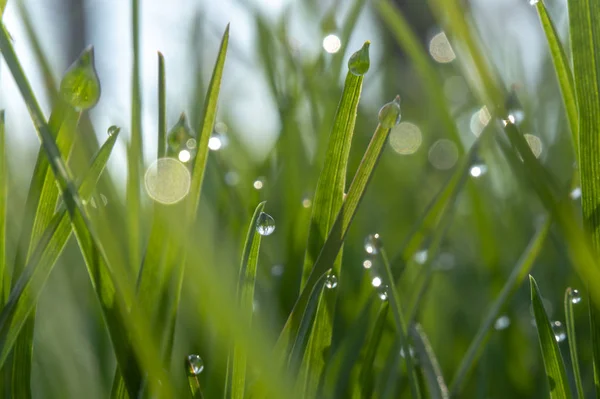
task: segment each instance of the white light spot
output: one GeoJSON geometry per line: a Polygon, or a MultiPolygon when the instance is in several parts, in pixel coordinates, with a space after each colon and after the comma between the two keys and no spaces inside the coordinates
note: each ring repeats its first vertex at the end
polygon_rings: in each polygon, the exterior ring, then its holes
{"type": "Polygon", "coordinates": [[[310,208],[312,204],[312,203],[311,199],[307,198],[304,198],[302,201],[302,206],[305,208],[310,208]]]}
{"type": "Polygon", "coordinates": [[[218,151],[222,147],[222,143],[221,139],[219,135],[213,135],[209,138],[208,145],[209,149],[214,151],[218,151]]]}
{"type": "Polygon", "coordinates": [[[336,53],[340,50],[341,46],[341,42],[340,38],[336,35],[332,34],[328,34],[323,40],[322,45],[325,51],[329,53],[336,53]]]}
{"type": "Polygon", "coordinates": [[[543,150],[543,148],[542,143],[540,138],[532,134],[525,134],[524,137],[528,144],[532,152],[536,158],[539,158],[543,150]]]}
{"type": "Polygon", "coordinates": [[[264,183],[262,179],[258,179],[254,181],[253,186],[256,190],[260,190],[264,187],[264,183]]]}
{"type": "Polygon", "coordinates": [[[390,145],[398,154],[405,155],[409,155],[415,153],[422,143],[422,136],[421,131],[417,125],[409,122],[402,122],[391,129],[389,141],[390,145]]]}
{"type": "Polygon", "coordinates": [[[191,180],[190,172],[184,164],[177,160],[172,158],[160,158],[149,167],[145,174],[145,187],[148,194],[155,201],[165,204],[173,204],[183,199],[189,192],[191,180]]]}
{"type": "Polygon", "coordinates": [[[382,283],[381,278],[377,277],[374,277],[372,280],[372,285],[373,287],[377,287],[381,286],[382,283]]]}
{"type": "Polygon", "coordinates": [[[582,192],[580,187],[576,187],[570,192],[569,197],[574,200],[579,199],[581,196],[582,192]]]}
{"type": "Polygon", "coordinates": [[[486,106],[484,106],[479,110],[472,115],[470,122],[470,127],[471,131],[474,135],[478,137],[482,133],[484,129],[488,124],[491,119],[491,116],[486,106]]]}
{"type": "Polygon", "coordinates": [[[372,261],[367,259],[368,260],[364,260],[363,265],[364,268],[366,269],[370,269],[372,266],[372,261]]]}
{"type": "Polygon", "coordinates": [[[193,138],[191,138],[186,141],[186,147],[191,150],[196,148],[197,144],[196,140],[193,138]]]}
{"type": "Polygon", "coordinates": [[[190,151],[186,150],[183,150],[179,152],[178,157],[180,161],[186,163],[191,159],[191,155],[190,151]]]}
{"type": "Polygon", "coordinates": [[[440,63],[448,63],[453,61],[456,57],[456,56],[444,32],[440,32],[432,38],[429,44],[429,51],[431,55],[434,60],[440,63]]]}

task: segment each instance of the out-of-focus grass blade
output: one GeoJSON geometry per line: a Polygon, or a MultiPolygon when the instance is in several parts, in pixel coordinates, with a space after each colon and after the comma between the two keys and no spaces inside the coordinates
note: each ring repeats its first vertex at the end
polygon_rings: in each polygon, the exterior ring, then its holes
{"type": "Polygon", "coordinates": [[[376,320],[371,335],[368,340],[368,344],[365,352],[359,377],[362,398],[371,398],[374,385],[373,365],[383,334],[389,308],[388,301],[383,301],[379,309],[376,320]]]}
{"type": "MultiPolygon", "coordinates": [[[[249,226],[243,252],[240,268],[238,288],[238,297],[243,312],[245,316],[241,328],[249,329],[252,321],[254,292],[261,236],[257,230],[257,224],[266,203],[262,201],[256,208],[249,226]]],[[[231,391],[231,399],[242,399],[244,395],[246,379],[247,355],[242,345],[234,345],[232,362],[231,391]]]]}
{"type": "Polygon", "coordinates": [[[420,366],[423,371],[427,386],[430,398],[435,399],[447,399],[450,397],[448,388],[446,384],[436,357],[434,352],[425,333],[420,325],[417,324],[410,328],[410,333],[413,339],[416,355],[419,360],[420,366]]]}
{"type": "MultiPolygon", "coordinates": [[[[137,314],[128,311],[133,298],[127,275],[120,270],[111,267],[107,260],[106,254],[85,213],[82,202],[73,183],[67,166],[61,155],[53,134],[46,121],[16,54],[4,25],[0,22],[0,50],[27,106],[53,173],[59,186],[92,281],[101,305],[120,367],[126,367],[122,362],[128,346],[133,344],[137,356],[153,383],[153,388],[164,394],[172,393],[172,387],[164,372],[155,344],[151,342],[147,334],[148,329],[146,321],[137,314]]],[[[138,393],[134,391],[133,396],[138,393]]]]}
{"type": "Polygon", "coordinates": [[[567,334],[567,338],[569,345],[570,354],[577,393],[579,399],[584,399],[584,393],[579,363],[577,348],[577,342],[575,330],[575,323],[573,309],[573,305],[581,301],[581,297],[577,291],[569,287],[566,289],[564,302],[565,310],[565,322],[567,334]]]}
{"type": "Polygon", "coordinates": [[[576,155],[576,159],[579,159],[578,115],[577,104],[575,96],[575,86],[569,60],[560,41],[557,31],[548,13],[543,1],[538,1],[536,5],[539,17],[547,39],[555,70],[559,84],[571,132],[574,150],[576,155]]]}
{"type": "MultiPolygon", "coordinates": [[[[361,49],[354,54],[350,60],[344,87],[331,132],[324,166],[321,172],[314,197],[312,215],[309,230],[308,243],[304,261],[302,280],[304,284],[332,226],[335,218],[342,205],[345,187],[348,161],[364,74],[369,68],[369,50],[370,42],[366,42],[361,49]],[[362,63],[360,73],[356,69],[358,63],[362,63]]],[[[325,359],[331,343],[333,328],[333,310],[335,309],[338,290],[325,291],[320,300],[307,351],[303,360],[301,376],[306,378],[299,389],[308,397],[314,397],[317,393],[320,377],[325,367],[325,359]]],[[[335,278],[340,278],[342,262],[342,249],[332,266],[332,273],[335,278]]]]}
{"type": "Polygon", "coordinates": [[[398,337],[393,342],[385,359],[384,366],[378,376],[378,379],[373,398],[380,399],[389,399],[398,397],[397,388],[398,385],[400,365],[405,353],[402,342],[398,337]]]}
{"type": "MultiPolygon", "coordinates": [[[[0,109],[0,306],[4,306],[7,297],[10,289],[10,278],[6,266],[6,222],[7,182],[7,163],[5,143],[5,111],[0,109]]],[[[0,7],[0,12],[4,8],[0,7]]]]}
{"type": "Polygon", "coordinates": [[[550,398],[571,398],[571,394],[561,353],[548,317],[544,308],[537,284],[530,274],[531,293],[531,297],[538,335],[549,385],[550,398]]]}
{"type": "MultiPolygon", "coordinates": [[[[0,313],[0,366],[2,365],[10,352],[21,329],[34,308],[37,301],[57,259],[71,234],[71,225],[69,217],[63,203],[51,220],[46,231],[42,234],[25,268],[16,282],[6,305],[0,313]]],[[[87,201],[91,196],[98,180],[107,162],[116,141],[118,133],[114,133],[106,142],[95,157],[79,188],[79,194],[83,201],[87,201]]]]}
{"type": "Polygon", "coordinates": [[[492,327],[502,308],[522,283],[530,271],[536,259],[542,248],[549,231],[551,224],[551,220],[547,219],[533,237],[509,276],[496,300],[495,300],[479,328],[460,364],[453,378],[450,388],[451,396],[454,397],[459,396],[461,388],[469,373],[474,367],[478,360],[483,345],[490,333],[492,327]]]}
{"type": "Polygon", "coordinates": [[[158,51],[158,146],[157,159],[166,156],[166,133],[167,129],[166,122],[166,89],[165,66],[165,61],[162,53],[158,51]]]}
{"type": "Polygon", "coordinates": [[[589,301],[588,305],[590,324],[590,329],[592,345],[592,355],[594,367],[593,366],[594,376],[594,382],[596,394],[596,398],[600,398],[600,371],[598,368],[600,361],[600,357],[598,354],[598,347],[600,344],[600,312],[598,312],[594,304],[590,295],[588,297],[589,301]]]}
{"type": "Polygon", "coordinates": [[[0,0],[0,19],[2,18],[3,14],[4,11],[7,3],[7,0],[0,0]]]}

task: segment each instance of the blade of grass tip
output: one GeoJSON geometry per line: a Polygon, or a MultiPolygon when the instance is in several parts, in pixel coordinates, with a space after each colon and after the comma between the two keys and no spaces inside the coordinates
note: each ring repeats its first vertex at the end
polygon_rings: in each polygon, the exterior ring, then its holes
{"type": "Polygon", "coordinates": [[[573,305],[578,303],[581,301],[581,297],[578,291],[568,287],[565,292],[564,304],[565,308],[565,322],[567,334],[567,339],[569,344],[569,348],[573,371],[573,374],[577,391],[577,395],[579,399],[584,399],[584,393],[579,363],[577,348],[577,342],[575,330],[575,322],[574,318],[573,305]]]}
{"type": "Polygon", "coordinates": [[[390,306],[395,323],[397,332],[403,349],[407,372],[412,398],[417,399],[421,397],[421,393],[418,385],[413,361],[408,340],[408,332],[403,313],[399,295],[396,289],[394,279],[386,253],[382,246],[379,252],[384,266],[383,271],[384,271],[383,282],[388,285],[384,289],[390,299],[390,306]]]}
{"type": "Polygon", "coordinates": [[[560,41],[556,28],[549,15],[543,1],[537,1],[536,8],[547,39],[554,67],[559,84],[571,132],[574,151],[576,156],[577,161],[579,158],[578,115],[577,104],[575,94],[575,86],[569,60],[560,41]]]}
{"type": "MultiPolygon", "coordinates": [[[[258,261],[261,239],[261,228],[262,219],[266,217],[263,211],[266,202],[261,202],[255,210],[248,229],[241,262],[239,274],[239,280],[237,289],[238,299],[245,317],[242,323],[241,328],[249,329],[252,322],[254,294],[258,261]]],[[[233,353],[231,375],[231,399],[243,399],[246,383],[247,355],[242,345],[234,344],[233,353]]]]}
{"type": "MultiPolygon", "coordinates": [[[[67,166],[61,155],[53,135],[46,121],[12,45],[11,40],[3,24],[0,22],[0,50],[26,104],[53,173],[59,186],[91,278],[103,311],[118,361],[122,359],[123,347],[133,345],[156,390],[165,394],[173,392],[170,382],[166,377],[156,350],[156,346],[149,339],[147,333],[148,329],[146,321],[137,314],[129,311],[129,307],[133,298],[127,275],[112,267],[107,261],[106,253],[85,212],[83,205],[72,180],[67,166]],[[122,345],[121,349],[116,347],[122,345]]],[[[73,83],[70,101],[78,102],[79,108],[87,108],[92,100],[96,102],[99,92],[93,97],[89,91],[91,85],[84,85],[86,90],[82,90],[80,78],[73,83]]]]}
{"type": "Polygon", "coordinates": [[[565,368],[558,344],[553,331],[548,317],[544,308],[537,284],[533,277],[530,274],[531,293],[531,297],[536,323],[537,330],[545,368],[549,385],[550,398],[571,398],[571,393],[566,374],[565,368]]]}
{"type": "Polygon", "coordinates": [[[281,353],[287,348],[288,342],[296,336],[298,330],[298,326],[309,303],[312,291],[317,282],[330,268],[338,254],[357,209],[364,195],[367,186],[374,172],[376,165],[381,154],[391,128],[397,123],[400,115],[399,96],[393,101],[383,106],[379,113],[380,122],[359,165],[343,203],[341,210],[338,214],[304,287],[292,310],[280,335],[276,349],[281,353]]]}
{"type": "Polygon", "coordinates": [[[412,336],[416,355],[419,361],[420,366],[423,371],[430,399],[446,399],[450,398],[449,391],[443,376],[438,362],[434,352],[424,331],[420,325],[416,324],[410,328],[410,335],[412,336]]]}
{"type": "Polygon", "coordinates": [[[166,122],[166,90],[165,67],[165,61],[162,53],[158,51],[158,147],[157,158],[161,158],[166,156],[166,133],[167,129],[166,122]]]}
{"type": "Polygon", "coordinates": [[[516,264],[501,290],[498,296],[491,306],[485,317],[482,321],[476,334],[459,365],[450,386],[451,397],[456,397],[460,396],[460,391],[466,379],[477,363],[484,343],[489,336],[492,328],[502,309],[517,289],[523,282],[533,266],[534,262],[539,254],[548,235],[552,223],[551,219],[547,218],[532,238],[516,264]]]}
{"type": "Polygon", "coordinates": [[[5,111],[0,109],[0,307],[4,306],[10,290],[10,278],[6,266],[6,227],[7,219],[6,205],[7,197],[7,163],[5,143],[5,111]]]}
{"type": "Polygon", "coordinates": [[[203,399],[203,396],[198,376],[202,371],[204,367],[203,365],[199,366],[195,362],[197,358],[193,355],[185,357],[185,367],[187,374],[188,380],[188,384],[190,391],[191,397],[194,399],[203,399]]]}
{"type": "MultiPolygon", "coordinates": [[[[362,88],[363,76],[368,70],[370,65],[369,54],[370,42],[367,41],[350,59],[345,84],[335,117],[324,165],[320,175],[314,197],[312,214],[309,226],[308,243],[304,261],[302,284],[304,285],[334,220],[342,205],[346,181],[347,168],[359,100],[362,88]]],[[[333,327],[333,312],[335,308],[338,290],[328,290],[320,300],[314,325],[309,342],[309,349],[306,353],[302,366],[302,376],[306,379],[302,382],[301,391],[309,397],[314,397],[317,392],[320,377],[325,367],[326,352],[331,343],[333,327]]],[[[332,272],[336,279],[340,278],[342,262],[342,248],[333,265],[332,272]]]]}
{"type": "MultiPolygon", "coordinates": [[[[33,310],[49,276],[72,231],[69,217],[63,203],[49,223],[47,228],[40,238],[25,268],[16,282],[7,302],[0,313],[0,367],[3,365],[28,317],[33,310]]],[[[101,174],[104,169],[118,136],[116,131],[106,142],[96,155],[79,188],[80,197],[85,201],[89,199],[101,174]]]]}
{"type": "Polygon", "coordinates": [[[388,301],[383,301],[380,306],[373,329],[366,348],[359,377],[362,398],[371,398],[374,385],[373,365],[383,334],[388,314],[388,301]]]}

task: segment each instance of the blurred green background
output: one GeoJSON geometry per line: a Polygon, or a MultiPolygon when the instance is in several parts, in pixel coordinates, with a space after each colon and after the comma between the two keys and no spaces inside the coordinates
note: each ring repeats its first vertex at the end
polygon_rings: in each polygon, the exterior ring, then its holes
{"type": "MultiPolygon", "coordinates": [[[[371,41],[371,68],[365,78],[349,165],[350,180],[377,124],[377,110],[397,94],[402,97],[402,123],[394,128],[345,244],[334,332],[334,346],[343,341],[370,291],[371,272],[363,267],[365,236],[377,232],[393,260],[429,203],[449,178],[459,160],[489,122],[467,83],[470,71],[462,65],[460,47],[453,52],[425,2],[395,0],[428,52],[461,137],[457,144],[445,130],[414,64],[397,44],[370,1],[364,1],[355,20],[352,13],[355,2],[340,0],[172,1],[140,1],[143,138],[147,167],[157,150],[156,50],[165,54],[167,73],[167,125],[172,126],[184,110],[196,127],[221,34],[227,22],[231,22],[231,41],[224,73],[215,134],[208,163],[196,235],[200,263],[221,275],[226,287],[234,281],[248,224],[258,201],[267,200],[266,210],[276,221],[275,233],[263,239],[259,264],[255,313],[266,330],[265,340],[274,341],[298,294],[311,202],[345,75],[347,58],[367,40],[371,41]]],[[[491,135],[482,138],[477,161],[450,214],[446,233],[437,254],[427,254],[427,244],[408,265],[393,264],[416,271],[428,255],[435,266],[434,276],[417,315],[428,336],[447,380],[451,380],[481,321],[536,229],[545,211],[527,184],[512,173],[491,135]]],[[[101,102],[84,117],[71,163],[75,173],[80,175],[110,125],[121,125],[123,133],[95,196],[107,224],[103,234],[114,237],[113,251],[126,255],[124,218],[125,148],[130,117],[131,34],[129,2],[118,0],[9,0],[4,20],[27,73],[48,115],[52,100],[51,88],[84,47],[92,43],[102,87],[101,102]],[[47,70],[40,63],[39,53],[48,58],[47,70]]],[[[43,292],[36,317],[33,380],[35,398],[107,398],[116,366],[110,343],[77,243],[71,240],[43,292]]],[[[514,89],[523,110],[522,130],[540,140],[540,160],[569,193],[574,160],[562,103],[536,10],[525,1],[474,0],[462,2],[486,55],[506,86],[514,89]]],[[[494,398],[531,398],[548,396],[527,286],[523,284],[501,313],[505,317],[489,339],[461,397],[494,398]]],[[[214,319],[226,303],[210,303],[195,279],[203,278],[192,269],[186,271],[172,366],[175,384],[184,392],[185,380],[181,362],[186,354],[199,353],[206,365],[200,377],[207,399],[222,396],[226,354],[217,344],[225,339],[214,319]]],[[[38,144],[30,119],[4,63],[0,67],[0,108],[6,108],[9,174],[8,260],[12,259],[38,144]]],[[[559,234],[551,233],[532,271],[541,287],[551,319],[564,321],[563,294],[566,287],[584,288],[571,269],[559,234]]],[[[585,388],[593,388],[585,305],[575,307],[585,388]]],[[[566,5],[560,0],[547,4],[561,33],[566,34],[566,5]]],[[[375,365],[382,367],[392,344],[393,329],[391,319],[375,365]]],[[[402,299],[411,298],[415,290],[408,273],[400,292],[402,299]]],[[[409,397],[408,386],[399,378],[399,395],[409,397]]]]}

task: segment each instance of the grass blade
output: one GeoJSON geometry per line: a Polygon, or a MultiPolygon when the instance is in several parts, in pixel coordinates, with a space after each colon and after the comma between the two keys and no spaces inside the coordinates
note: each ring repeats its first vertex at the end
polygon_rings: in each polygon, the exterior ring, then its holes
{"type": "Polygon", "coordinates": [[[584,399],[584,393],[578,357],[576,336],[575,329],[575,325],[573,309],[573,305],[582,300],[577,290],[572,290],[570,287],[566,289],[564,302],[565,310],[565,321],[568,341],[574,376],[578,399],[584,399]]]}
{"type": "Polygon", "coordinates": [[[189,355],[185,360],[185,367],[188,379],[188,384],[190,391],[191,397],[194,399],[203,399],[203,395],[198,377],[198,374],[203,370],[197,370],[197,366],[193,364],[193,359],[189,355]]]}
{"type": "Polygon", "coordinates": [[[416,354],[420,362],[420,366],[424,373],[430,398],[435,399],[447,399],[450,397],[448,388],[444,380],[439,364],[427,337],[421,326],[418,324],[409,329],[413,340],[416,354]]]}
{"type": "Polygon", "coordinates": [[[363,398],[371,398],[374,385],[373,365],[383,334],[389,310],[388,301],[383,301],[379,309],[376,320],[370,337],[368,341],[368,345],[366,349],[359,377],[361,389],[361,394],[363,398]]]}
{"type": "Polygon", "coordinates": [[[561,353],[549,320],[543,305],[537,284],[530,274],[531,293],[531,297],[536,323],[539,340],[549,385],[550,398],[571,398],[571,394],[561,353]]]}
{"type": "MultiPolygon", "coordinates": [[[[259,252],[261,240],[261,235],[256,229],[266,202],[261,202],[257,207],[251,220],[248,230],[243,252],[240,268],[238,288],[238,297],[242,310],[245,314],[245,318],[242,322],[242,328],[249,329],[252,321],[254,293],[259,252]]],[[[231,399],[242,399],[244,395],[246,380],[247,355],[244,349],[241,345],[234,345],[232,362],[231,391],[231,399]]]]}
{"type": "Polygon", "coordinates": [[[7,178],[8,174],[7,169],[7,161],[5,143],[5,111],[0,109],[0,306],[4,306],[10,290],[10,278],[6,266],[6,234],[7,214],[6,210],[7,186],[7,178]]]}
{"type": "Polygon", "coordinates": [[[545,5],[543,1],[538,1],[536,5],[539,17],[547,39],[552,59],[559,84],[571,132],[573,145],[577,160],[579,158],[578,113],[575,92],[575,86],[569,60],[560,41],[557,31],[548,13],[545,5]]]}
{"type": "Polygon", "coordinates": [[[158,147],[157,158],[161,158],[166,156],[166,134],[167,130],[166,123],[166,89],[165,66],[165,61],[162,53],[158,51],[158,147]]]}
{"type": "Polygon", "coordinates": [[[514,293],[523,282],[533,266],[535,260],[539,254],[542,248],[549,231],[551,224],[551,220],[547,219],[533,237],[509,276],[496,300],[495,300],[479,328],[460,364],[453,378],[450,388],[451,396],[454,397],[459,396],[461,388],[470,372],[476,364],[479,358],[481,351],[483,345],[490,333],[495,321],[498,317],[503,307],[514,293]]]}
{"type": "MultiPolygon", "coordinates": [[[[304,284],[332,226],[335,218],[342,205],[346,181],[347,168],[359,100],[362,89],[363,76],[369,68],[369,50],[370,42],[366,42],[361,49],[351,57],[344,87],[331,132],[324,166],[321,172],[314,197],[312,215],[309,230],[308,243],[304,261],[302,280],[304,284]],[[362,63],[360,73],[356,73],[357,63],[362,63]]],[[[338,290],[331,290],[321,297],[318,308],[308,347],[303,360],[301,378],[305,378],[300,389],[307,397],[314,397],[317,393],[320,377],[325,367],[326,354],[331,344],[333,328],[333,312],[335,308],[338,290]]],[[[339,279],[342,265],[342,249],[333,264],[331,273],[339,279]]]]}

